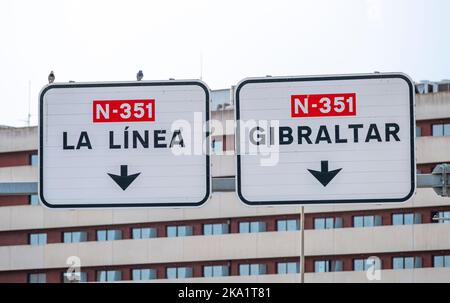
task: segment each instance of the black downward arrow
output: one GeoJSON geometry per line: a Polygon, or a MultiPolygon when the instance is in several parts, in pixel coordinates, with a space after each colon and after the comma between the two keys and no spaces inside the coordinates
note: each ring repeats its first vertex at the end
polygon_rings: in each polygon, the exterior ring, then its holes
{"type": "Polygon", "coordinates": [[[328,161],[321,161],[321,171],[317,171],[309,169],[308,170],[325,188],[332,180],[342,169],[332,170],[334,171],[329,171],[328,166],[328,161]]]}
{"type": "Polygon", "coordinates": [[[121,165],[120,167],[121,171],[120,176],[114,174],[108,173],[108,175],[125,191],[129,186],[140,174],[140,173],[135,174],[131,175],[128,175],[128,166],[126,165],[121,165]]]}

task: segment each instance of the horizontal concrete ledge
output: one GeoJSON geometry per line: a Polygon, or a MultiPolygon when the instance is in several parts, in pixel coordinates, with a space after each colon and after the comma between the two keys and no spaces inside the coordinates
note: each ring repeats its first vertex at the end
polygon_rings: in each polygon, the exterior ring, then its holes
{"type": "MultiPolygon", "coordinates": [[[[419,268],[421,269],[401,270],[384,270],[380,271],[379,280],[369,280],[365,272],[354,272],[350,271],[346,272],[328,273],[305,273],[305,283],[450,283],[450,268],[419,268]]],[[[300,283],[300,274],[285,274],[283,275],[270,275],[248,276],[233,276],[206,278],[168,279],[163,279],[143,281],[122,281],[118,283],[128,282],[137,283],[300,283]]]]}
{"type": "MultiPolygon", "coordinates": [[[[100,242],[87,242],[67,244],[62,243],[39,246],[33,246],[25,245],[0,247],[0,271],[51,268],[65,268],[67,258],[71,256],[79,256],[84,267],[101,266],[113,266],[137,264],[152,264],[214,261],[219,260],[232,260],[294,257],[300,255],[300,232],[264,232],[262,233],[216,235],[214,236],[196,236],[173,238],[158,238],[139,240],[123,240],[100,242]]],[[[305,256],[316,256],[340,255],[394,253],[399,252],[430,251],[448,250],[450,247],[449,224],[425,224],[412,226],[387,226],[372,228],[338,229],[334,230],[305,230],[305,256]]]]}

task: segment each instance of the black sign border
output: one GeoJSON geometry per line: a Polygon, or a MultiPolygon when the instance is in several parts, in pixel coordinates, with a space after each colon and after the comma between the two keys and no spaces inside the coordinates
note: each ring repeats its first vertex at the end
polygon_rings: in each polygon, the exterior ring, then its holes
{"type": "Polygon", "coordinates": [[[206,138],[206,191],[205,196],[201,201],[194,202],[146,203],[130,203],[100,204],[96,203],[90,204],[52,204],[47,201],[44,196],[43,167],[43,161],[44,119],[44,99],[45,93],[52,89],[80,87],[84,88],[89,87],[124,87],[147,86],[174,86],[193,85],[201,87],[205,93],[205,104],[206,118],[205,123],[209,126],[210,114],[210,90],[202,81],[192,80],[181,80],[179,81],[150,81],[128,82],[90,83],[74,83],[52,84],[48,85],[40,92],[39,101],[39,194],[38,192],[41,203],[50,208],[61,209],[74,209],[97,208],[137,208],[160,207],[168,207],[172,208],[179,207],[199,207],[206,203],[211,194],[210,156],[209,154],[210,146],[210,138],[209,133],[206,138]]]}
{"type": "Polygon", "coordinates": [[[331,76],[305,77],[280,77],[274,78],[270,77],[262,78],[245,79],[238,84],[235,93],[235,117],[238,124],[236,128],[235,144],[236,148],[236,166],[237,170],[236,177],[236,192],[240,200],[244,203],[250,206],[265,206],[288,205],[303,205],[326,204],[359,204],[382,203],[399,203],[408,201],[414,194],[416,190],[415,144],[415,128],[414,105],[414,93],[415,95],[414,85],[409,77],[400,73],[390,73],[387,74],[353,75],[331,76]],[[240,98],[239,94],[241,89],[246,85],[252,83],[296,82],[326,81],[337,80],[360,80],[363,79],[402,79],[408,84],[410,97],[410,136],[411,166],[411,188],[409,193],[403,198],[381,199],[348,199],[338,200],[334,199],[326,200],[297,200],[275,201],[249,201],[243,196],[241,188],[241,178],[242,180],[241,169],[240,142],[240,129],[239,125],[240,117],[240,98]]]}

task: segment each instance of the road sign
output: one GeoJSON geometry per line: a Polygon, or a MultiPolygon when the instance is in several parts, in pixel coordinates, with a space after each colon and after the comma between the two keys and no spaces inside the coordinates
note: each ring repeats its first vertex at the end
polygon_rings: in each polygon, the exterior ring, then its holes
{"type": "Polygon", "coordinates": [[[414,86],[409,77],[403,74],[372,74],[368,75],[352,75],[309,77],[286,77],[249,78],[240,82],[236,89],[236,118],[239,124],[236,133],[237,159],[237,194],[244,203],[254,205],[308,204],[331,203],[361,203],[404,202],[411,198],[415,191],[415,145],[414,86]]]}
{"type": "Polygon", "coordinates": [[[39,157],[40,174],[39,197],[46,206],[54,208],[105,207],[172,207],[201,206],[210,196],[210,170],[209,147],[206,122],[210,119],[209,109],[210,91],[202,81],[168,81],[156,82],[140,81],[136,82],[82,83],[54,84],[44,87],[40,95],[40,153],[39,157]]]}

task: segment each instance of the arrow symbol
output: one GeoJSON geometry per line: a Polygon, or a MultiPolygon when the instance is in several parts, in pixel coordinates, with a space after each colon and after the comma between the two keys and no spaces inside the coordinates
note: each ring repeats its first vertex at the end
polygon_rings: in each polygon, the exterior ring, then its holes
{"type": "Polygon", "coordinates": [[[317,171],[309,169],[308,170],[325,188],[333,179],[342,169],[332,170],[334,171],[329,171],[328,165],[328,161],[321,161],[321,171],[317,171]]]}
{"type": "Polygon", "coordinates": [[[120,176],[114,174],[108,173],[108,175],[125,191],[129,186],[140,174],[140,173],[135,174],[131,175],[128,175],[128,165],[121,165],[120,168],[120,176]]]}

